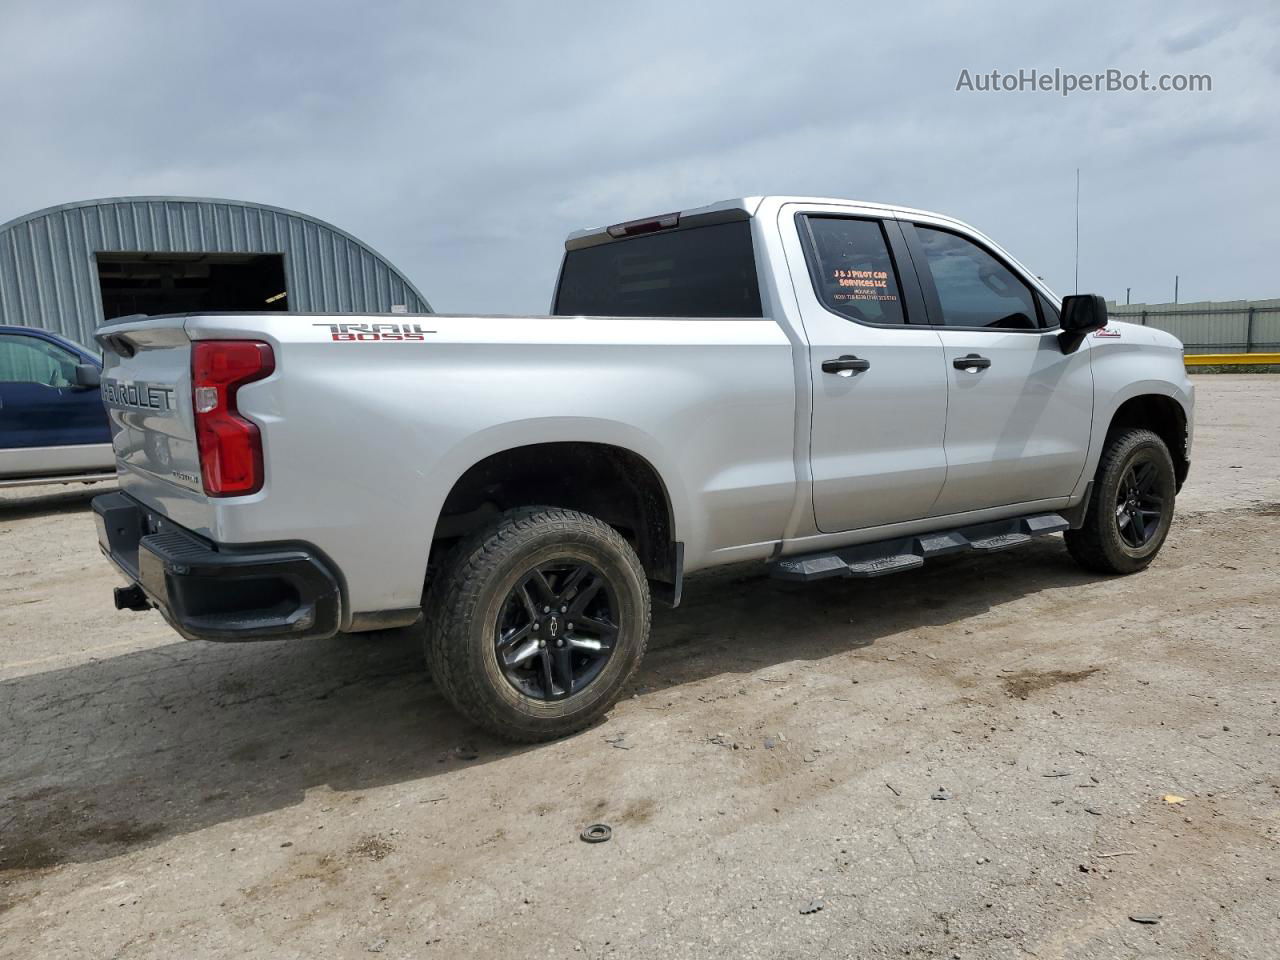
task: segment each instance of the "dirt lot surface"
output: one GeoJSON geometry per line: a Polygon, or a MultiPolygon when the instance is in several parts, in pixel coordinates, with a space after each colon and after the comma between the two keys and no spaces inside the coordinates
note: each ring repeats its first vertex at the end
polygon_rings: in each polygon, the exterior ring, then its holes
{"type": "Polygon", "coordinates": [[[411,633],[241,646],[180,642],[154,614],[116,613],[110,601],[116,578],[98,554],[85,492],[19,490],[0,504],[0,957],[649,957],[1276,958],[1280,939],[1280,376],[1197,377],[1200,407],[1193,469],[1170,542],[1152,570],[1132,578],[1104,579],[1080,572],[1055,538],[1000,555],[933,561],[921,572],[877,581],[787,585],[742,568],[690,583],[685,607],[657,615],[651,652],[630,694],[601,726],[553,745],[512,749],[460,723],[431,688],[411,633]],[[590,846],[577,835],[595,821],[613,825],[611,841],[590,846]]]}

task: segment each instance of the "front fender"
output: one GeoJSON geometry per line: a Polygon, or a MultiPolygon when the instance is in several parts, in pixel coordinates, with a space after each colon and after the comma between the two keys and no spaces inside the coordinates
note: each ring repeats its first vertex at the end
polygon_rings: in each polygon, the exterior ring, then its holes
{"type": "Polygon", "coordinates": [[[1141,396],[1156,396],[1170,398],[1180,405],[1187,425],[1186,456],[1190,458],[1194,405],[1194,387],[1186,373],[1180,341],[1163,332],[1131,324],[1113,323],[1106,329],[1118,333],[1120,337],[1095,340],[1091,345],[1091,361],[1094,377],[1095,399],[1089,449],[1085,468],[1073,493],[1073,502],[1083,496],[1089,482],[1094,478],[1110,427],[1119,409],[1128,401],[1141,396]]]}

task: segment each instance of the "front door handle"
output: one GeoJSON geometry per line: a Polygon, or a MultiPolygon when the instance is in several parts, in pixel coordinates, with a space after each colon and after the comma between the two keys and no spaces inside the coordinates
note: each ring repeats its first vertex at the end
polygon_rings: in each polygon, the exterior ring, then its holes
{"type": "Polygon", "coordinates": [[[851,355],[843,355],[835,359],[829,359],[822,362],[821,367],[823,372],[847,377],[851,376],[856,372],[861,372],[870,368],[870,361],[851,355]]]}
{"type": "Polygon", "coordinates": [[[985,369],[991,367],[991,360],[977,354],[970,354],[963,357],[958,357],[953,360],[953,367],[969,372],[974,373],[981,369],[985,369]]]}

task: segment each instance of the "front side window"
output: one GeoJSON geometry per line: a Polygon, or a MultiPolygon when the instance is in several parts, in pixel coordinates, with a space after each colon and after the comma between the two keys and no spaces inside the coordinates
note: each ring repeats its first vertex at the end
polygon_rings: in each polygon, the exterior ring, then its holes
{"type": "Polygon", "coordinates": [[[879,221],[834,217],[808,216],[807,220],[811,242],[810,253],[810,270],[818,298],[832,312],[856,321],[877,324],[897,324],[906,322],[897,276],[882,225],[879,221]]]}
{"type": "Polygon", "coordinates": [[[55,387],[66,387],[75,384],[75,368],[79,361],[74,354],[48,341],[35,337],[3,333],[0,337],[0,382],[38,383],[55,387]]]}
{"type": "Polygon", "coordinates": [[[1034,298],[1028,286],[992,255],[968,239],[947,231],[916,225],[915,230],[925,254],[941,304],[942,323],[948,326],[1005,329],[1037,329],[1039,324],[1034,298]]]}

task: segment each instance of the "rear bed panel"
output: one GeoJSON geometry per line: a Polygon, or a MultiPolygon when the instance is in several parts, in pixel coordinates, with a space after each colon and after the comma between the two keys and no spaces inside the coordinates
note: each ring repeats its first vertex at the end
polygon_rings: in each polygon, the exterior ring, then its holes
{"type": "MultiPolygon", "coordinates": [[[[140,466],[125,469],[124,490],[198,535],[231,549],[304,541],[324,554],[343,594],[343,626],[370,612],[412,609],[419,601],[436,517],[453,483],[471,466],[496,452],[528,444],[571,441],[618,445],[649,461],[664,480],[689,570],[705,566],[718,547],[746,545],[740,552],[764,556],[793,506],[795,392],[789,339],[777,323],[761,319],[301,315],[278,313],[191,315],[162,322],[184,322],[188,344],[164,361],[174,387],[178,421],[134,419],[176,442],[191,435],[189,341],[221,339],[262,339],[274,348],[275,373],[238,390],[239,412],[262,428],[265,486],[255,495],[211,499],[172,478],[161,479],[160,464],[136,453],[140,466]]],[[[143,376],[142,366],[125,366],[121,371],[143,376]]]]}

